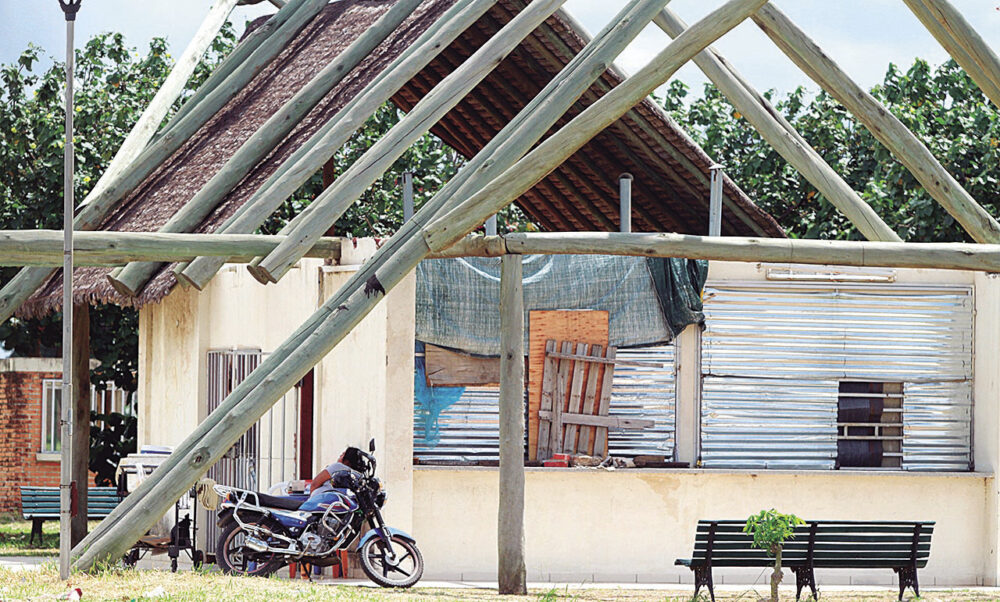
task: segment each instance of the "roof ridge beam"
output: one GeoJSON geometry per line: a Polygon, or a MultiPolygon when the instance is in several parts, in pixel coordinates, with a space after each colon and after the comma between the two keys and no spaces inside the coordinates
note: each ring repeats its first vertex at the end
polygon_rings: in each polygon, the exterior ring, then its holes
{"type": "Polygon", "coordinates": [[[785,15],[772,4],[767,4],[752,19],[774,42],[777,46],[811,78],[849,110],[909,170],[931,196],[951,214],[977,242],[1000,243],[1000,224],[964,190],[960,183],[947,171],[920,140],[884,106],[857,84],[800,29],[785,15]]]}
{"type": "Polygon", "coordinates": [[[535,0],[454,71],[443,80],[382,138],[378,141],[328,188],[313,201],[308,221],[297,217],[289,222],[288,239],[256,265],[248,266],[252,274],[262,283],[277,282],[294,264],[309,246],[332,226],[355,201],[417,140],[442,118],[498,66],[501,61],[567,0],[535,0]]]}
{"type": "MultiPolygon", "coordinates": [[[[233,72],[213,89],[164,135],[148,146],[115,178],[98,194],[88,196],[83,207],[74,219],[74,230],[93,230],[99,228],[103,221],[123,198],[151,174],[223,106],[244,87],[249,80],[284,48],[287,42],[315,16],[326,4],[328,0],[292,0],[264,25],[274,32],[260,39],[259,45],[247,54],[247,58],[234,66],[233,72]]],[[[27,268],[22,270],[0,290],[0,323],[4,322],[56,271],[48,268],[27,268]]],[[[243,43],[232,52],[242,52],[243,43]]]]}
{"type": "MultiPolygon", "coordinates": [[[[600,75],[621,51],[646,25],[668,0],[631,0],[614,21],[572,60],[504,129],[429,201],[392,237],[330,298],[227,397],[216,411],[206,417],[164,462],[160,475],[183,468],[201,448],[201,440],[222,422],[223,417],[236,410],[273,369],[277,368],[309,339],[321,324],[345,305],[353,293],[366,287],[373,277],[377,283],[393,265],[399,252],[415,242],[420,246],[420,230],[435,216],[458,203],[469,190],[475,190],[501,173],[528,151],[600,75]]],[[[80,558],[79,566],[88,568],[103,556],[114,556],[105,552],[129,545],[133,531],[126,531],[123,518],[148,499],[156,500],[163,495],[167,485],[159,485],[159,476],[145,481],[110,513],[73,552],[78,555],[89,549],[95,552],[90,558],[80,558]],[[102,548],[93,548],[94,542],[100,543],[102,548]]]]}
{"type": "MultiPolygon", "coordinates": [[[[249,233],[254,231],[292,194],[329,160],[372,115],[399,90],[495,4],[497,0],[474,0],[468,3],[456,3],[433,24],[410,48],[405,51],[377,78],[371,82],[353,98],[299,149],[284,162],[278,169],[235,214],[225,221],[216,231],[224,233],[249,233]]],[[[224,264],[221,258],[204,257],[176,267],[174,273],[180,283],[202,289],[224,264]]]]}
{"type": "MultiPolygon", "coordinates": [[[[209,181],[160,228],[160,232],[189,232],[198,227],[245,176],[280,143],[317,104],[410,16],[423,0],[401,0],[396,3],[332,60],[282,106],[256,131],[246,140],[209,181]]],[[[163,265],[157,262],[131,263],[107,278],[116,291],[125,296],[136,296],[163,265]]]]}
{"type": "Polygon", "coordinates": [[[948,0],[903,0],[918,19],[951,56],[971,77],[996,107],[1000,109],[1000,59],[959,11],[948,0]]]}
{"type": "MultiPolygon", "coordinates": [[[[710,47],[698,54],[694,59],[695,63],[767,142],[801,174],[820,191],[827,200],[841,211],[868,240],[897,241],[902,240],[854,190],[823,159],[781,114],[755,89],[738,76],[734,67],[719,53],[710,47]]],[[[688,27],[675,13],[666,8],[653,21],[673,39],[688,27]]]]}

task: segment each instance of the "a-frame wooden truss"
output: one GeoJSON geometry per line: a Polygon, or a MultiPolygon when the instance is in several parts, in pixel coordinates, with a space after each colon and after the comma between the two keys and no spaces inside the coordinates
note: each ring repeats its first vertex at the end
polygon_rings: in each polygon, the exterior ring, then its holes
{"type": "MultiPolygon", "coordinates": [[[[611,23],[353,277],[259,367],[175,451],[167,461],[74,549],[76,568],[89,569],[100,561],[117,557],[136,541],[211,465],[423,259],[435,256],[504,255],[504,357],[501,412],[501,496],[523,497],[518,428],[524,375],[520,373],[520,330],[517,255],[524,253],[604,253],[734,260],[946,268],[998,271],[1000,264],[1000,226],[942,167],[921,142],[831,61],[801,30],[767,0],[732,0],[688,28],[665,7],[670,0],[630,0],[611,23]],[[647,96],[693,59],[764,138],[846,215],[871,243],[694,237],[669,234],[554,234],[464,238],[487,218],[524,193],[595,136],[647,96]],[[752,18],[793,61],[869,128],[981,245],[904,243],[732,66],[708,45],[747,18],[752,18]],[[646,67],[615,88],[539,145],[539,140],[651,20],[675,39],[646,67]]],[[[148,262],[185,261],[178,269],[179,278],[201,288],[226,260],[250,261],[254,275],[263,282],[278,280],[296,260],[310,253],[335,253],[336,242],[321,237],[363,191],[542,21],[559,9],[565,0],[534,0],[484,47],[430,93],[278,238],[249,235],[303,180],[316,171],[385,100],[496,2],[492,0],[472,0],[457,3],[293,156],[216,235],[185,235],[242,177],[267,146],[282,138],[286,123],[323,92],[322,82],[311,83],[251,138],[260,148],[244,147],[160,234],[84,233],[77,236],[80,264],[125,266],[111,276],[118,289],[129,295],[140,289],[151,274],[148,262]]],[[[119,160],[85,201],[75,223],[78,230],[95,230],[109,211],[210,118],[324,6],[328,0],[292,0],[235,50],[155,138],[132,135],[119,160]]],[[[947,0],[903,0],[996,105],[1000,104],[1000,60],[947,0]]],[[[58,233],[0,233],[0,264],[29,265],[0,291],[0,319],[6,319],[53,273],[60,254],[58,233]]],[[[401,0],[337,59],[331,73],[350,69],[420,3],[414,0],[401,0]]],[[[506,517],[518,527],[501,540],[501,574],[516,575],[518,537],[524,540],[516,512],[506,517]]],[[[140,122],[148,125],[173,99],[165,92],[140,122]]],[[[231,9],[235,0],[219,0],[212,14],[231,9]]]]}

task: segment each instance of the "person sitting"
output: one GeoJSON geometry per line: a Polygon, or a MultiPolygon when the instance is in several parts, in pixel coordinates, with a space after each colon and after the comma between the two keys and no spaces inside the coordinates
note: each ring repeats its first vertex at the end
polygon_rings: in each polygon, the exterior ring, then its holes
{"type": "Polygon", "coordinates": [[[363,458],[359,449],[354,447],[348,447],[341,455],[336,462],[329,464],[314,477],[311,483],[310,490],[310,497],[314,496],[320,493],[333,490],[335,487],[335,476],[339,473],[347,472],[350,473],[359,473],[363,468],[363,458]]]}

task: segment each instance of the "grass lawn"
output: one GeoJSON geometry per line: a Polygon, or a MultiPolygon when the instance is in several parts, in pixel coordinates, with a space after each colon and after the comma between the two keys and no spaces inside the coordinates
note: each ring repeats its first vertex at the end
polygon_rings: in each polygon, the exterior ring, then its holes
{"type": "MultiPolygon", "coordinates": [[[[111,569],[92,575],[76,575],[70,581],[71,586],[82,589],[84,600],[130,601],[136,600],[187,601],[216,601],[235,602],[267,600],[326,601],[333,600],[398,601],[440,600],[451,601],[529,601],[553,602],[565,600],[591,601],[690,600],[690,594],[683,595],[682,591],[666,592],[652,590],[590,589],[557,589],[532,591],[527,597],[497,596],[493,590],[415,588],[411,590],[386,590],[364,587],[331,586],[298,581],[223,576],[217,573],[193,572],[138,571],[119,569],[111,569]]],[[[0,569],[0,600],[53,599],[67,592],[68,585],[59,579],[53,563],[40,569],[15,571],[0,569]]],[[[896,601],[896,593],[887,589],[879,592],[828,592],[821,595],[822,602],[868,601],[896,601]]],[[[995,596],[969,591],[950,590],[946,591],[926,591],[922,600],[949,602],[964,600],[995,600],[995,596]]],[[[766,594],[766,587],[758,587],[756,592],[717,592],[717,600],[755,601],[766,594]]],[[[783,600],[795,599],[787,590],[783,592],[783,600]]]]}
{"type": "MultiPolygon", "coordinates": [[[[59,541],[59,520],[48,520],[43,523],[43,533],[41,542],[36,541],[29,544],[32,522],[23,520],[19,514],[0,514],[0,556],[57,556],[59,541]]],[[[90,529],[97,525],[97,521],[90,521],[90,529]]]]}

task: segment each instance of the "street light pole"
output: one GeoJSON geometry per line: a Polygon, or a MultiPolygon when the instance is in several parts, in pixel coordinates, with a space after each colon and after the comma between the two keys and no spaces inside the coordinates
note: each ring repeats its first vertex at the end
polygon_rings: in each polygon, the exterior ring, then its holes
{"type": "Polygon", "coordinates": [[[63,367],[61,397],[60,441],[61,451],[60,484],[60,548],[59,559],[60,577],[64,580],[69,578],[72,545],[71,534],[72,509],[76,483],[72,479],[73,424],[75,407],[72,375],[73,255],[74,179],[75,160],[73,136],[74,22],[82,0],[59,0],[66,22],[66,86],[65,109],[64,182],[64,254],[62,315],[63,319],[62,348],[63,367]]]}

